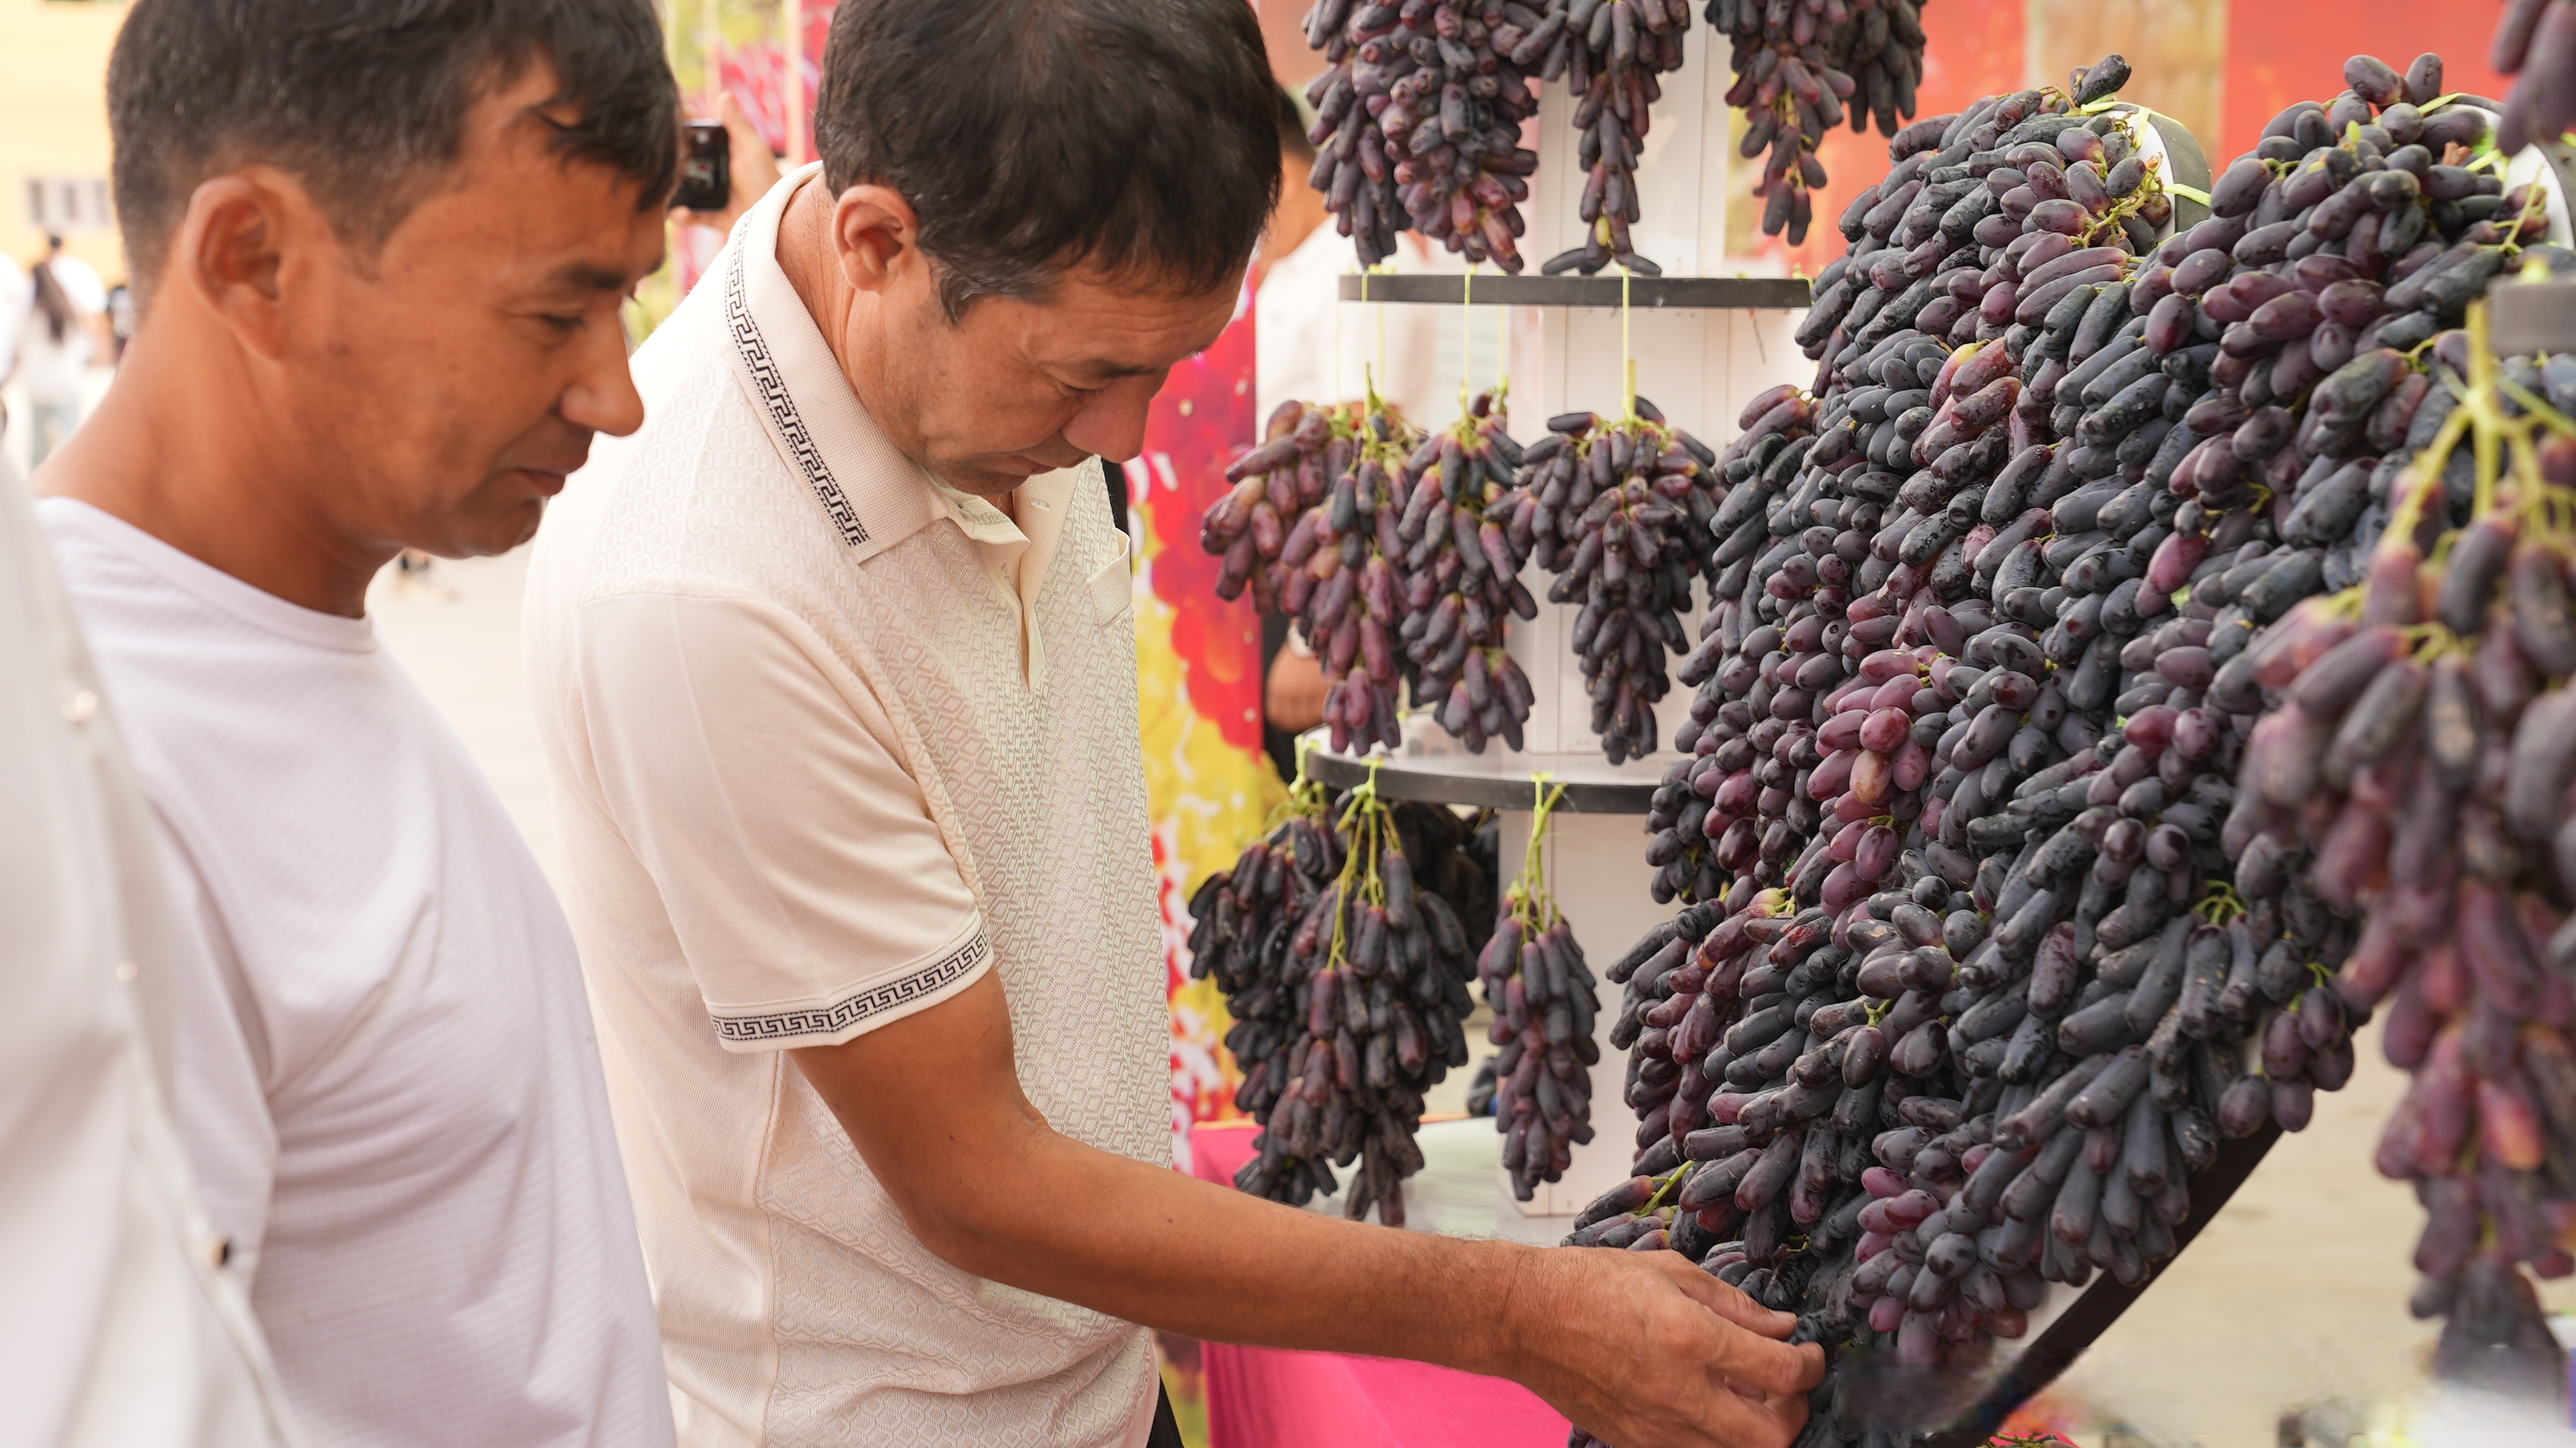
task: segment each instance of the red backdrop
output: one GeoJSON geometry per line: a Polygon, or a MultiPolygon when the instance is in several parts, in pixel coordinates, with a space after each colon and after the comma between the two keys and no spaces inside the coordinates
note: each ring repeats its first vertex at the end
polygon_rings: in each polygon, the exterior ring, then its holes
{"type": "MultiPolygon", "coordinates": [[[[2228,6],[2219,134],[2199,137],[2215,169],[2254,147],[2266,121],[2297,99],[2327,99],[2342,89],[2341,66],[2350,55],[2366,50],[2403,71],[2416,55],[2431,49],[2445,56],[2447,87],[2502,99],[2508,82],[2486,66],[2486,51],[2501,5],[2489,0],[2238,0],[2228,6]]],[[[1932,0],[1922,8],[1928,46],[1917,114],[1925,117],[1958,110],[1985,95],[2017,89],[2026,83],[2026,28],[2031,7],[2025,0],[1932,0]]],[[[1837,128],[1820,153],[1832,182],[1818,198],[1818,222],[1804,245],[1785,254],[1811,275],[1838,256],[1846,245],[1832,224],[1859,189],[1874,182],[1888,170],[1884,137],[1837,128]]]]}
{"type": "Polygon", "coordinates": [[[2226,72],[2222,94],[2223,135],[2211,158],[2216,166],[2254,147],[2265,123],[2295,100],[2326,98],[2342,90],[2341,65],[2351,55],[2365,50],[2403,71],[2416,55],[2429,50],[2444,55],[2447,89],[2503,98],[2508,83],[2485,64],[2489,41],[2502,7],[2493,0],[2446,0],[2432,5],[2412,0],[2263,0],[2230,5],[2226,72]]]}

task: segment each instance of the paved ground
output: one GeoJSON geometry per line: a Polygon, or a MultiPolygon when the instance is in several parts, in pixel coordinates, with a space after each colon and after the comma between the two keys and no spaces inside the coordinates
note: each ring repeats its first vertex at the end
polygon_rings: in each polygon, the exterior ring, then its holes
{"type": "MultiPolygon", "coordinates": [[[[2068,1376],[2057,1395],[2085,1444],[2273,1448],[2282,1411],[2322,1404],[2352,1427],[2391,1427],[2390,1414],[2420,1386],[2431,1331],[2405,1314],[2418,1210],[2408,1190],[2378,1178],[2366,1165],[2381,1122],[2403,1083],[2365,1040],[2361,1068],[2345,1093],[2322,1099],[2310,1130],[2284,1140],[2197,1243],[2068,1376]]],[[[550,870],[556,862],[556,840],[516,637],[525,555],[435,566],[432,580],[455,593],[452,603],[430,604],[380,585],[373,606],[383,636],[455,725],[550,870]]],[[[2576,1434],[2502,1422],[2490,1412],[2429,1414],[2418,1406],[2408,1439],[2375,1438],[2372,1448],[2394,1445],[2576,1443],[2576,1434]]],[[[2576,1294],[2560,1284],[2554,1300],[2576,1306],[2576,1294]]]]}

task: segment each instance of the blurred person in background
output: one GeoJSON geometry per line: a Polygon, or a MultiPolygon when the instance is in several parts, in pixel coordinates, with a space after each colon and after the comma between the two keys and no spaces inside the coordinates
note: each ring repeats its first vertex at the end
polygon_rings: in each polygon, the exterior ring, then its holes
{"type": "MultiPolygon", "coordinates": [[[[1254,261],[1256,417],[1265,421],[1280,401],[1328,397],[1333,363],[1331,328],[1337,308],[1337,275],[1311,264],[1281,272],[1278,265],[1321,236],[1313,257],[1329,261],[1335,250],[1324,196],[1307,181],[1318,153],[1305,133],[1307,122],[1289,91],[1279,90],[1280,192],[1254,261]]],[[[1265,750],[1284,779],[1295,776],[1294,736],[1321,724],[1328,693],[1319,662],[1289,617],[1273,612],[1262,615],[1264,669],[1263,714],[1265,750]]]]}
{"type": "MultiPolygon", "coordinates": [[[[1308,181],[1318,153],[1307,134],[1313,115],[1285,88],[1278,90],[1281,190],[1254,262],[1256,377],[1256,416],[1264,423],[1283,402],[1358,401],[1372,380],[1379,394],[1415,422],[1434,427],[1456,416],[1458,378],[1442,375],[1439,346],[1454,316],[1447,308],[1342,302],[1339,284],[1357,269],[1352,244],[1337,228],[1321,194],[1308,181]]],[[[1265,747],[1284,779],[1295,774],[1294,736],[1321,723],[1328,691],[1320,663],[1288,617],[1269,613],[1263,617],[1265,747]]],[[[1458,259],[1431,247],[1417,231],[1400,232],[1399,260],[1406,273],[1459,271],[1458,259]]]]}
{"type": "Polygon", "coordinates": [[[668,1448],[673,1433],[659,1338],[572,938],[539,866],[451,727],[384,649],[365,610],[370,580],[406,545],[447,557],[501,554],[525,542],[594,437],[639,425],[619,308],[659,260],[678,157],[677,95],[652,7],[640,0],[138,0],[126,11],[107,74],[116,209],[138,293],[141,334],[95,416],[38,471],[39,514],[133,755],[161,848],[171,927],[172,1110],[234,1282],[248,1293],[296,1420],[320,1442],[383,1448],[668,1448]]]}
{"type": "Polygon", "coordinates": [[[77,308],[62,281],[63,271],[51,259],[32,269],[28,306],[18,330],[12,379],[20,386],[27,401],[31,467],[40,465],[70,437],[79,422],[84,380],[94,352],[94,330],[77,308]]]}
{"type": "Polygon", "coordinates": [[[670,217],[675,223],[703,227],[728,235],[736,221],[773,187],[782,175],[780,160],[729,91],[716,98],[711,116],[703,99],[693,109],[692,120],[720,120],[725,127],[728,141],[729,196],[725,207],[717,211],[702,211],[681,207],[671,208],[670,217]]]}
{"type": "Polygon", "coordinates": [[[102,317],[107,307],[107,291],[97,270],[67,250],[63,238],[56,233],[47,236],[47,253],[36,269],[51,272],[86,325],[102,317]]]}

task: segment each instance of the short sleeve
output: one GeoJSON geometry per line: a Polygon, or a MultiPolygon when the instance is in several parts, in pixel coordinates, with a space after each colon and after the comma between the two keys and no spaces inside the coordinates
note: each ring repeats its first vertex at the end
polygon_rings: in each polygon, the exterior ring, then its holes
{"type": "Polygon", "coordinates": [[[603,807],[653,883],[721,1044],[739,1052],[840,1043],[958,993],[990,967],[991,952],[978,907],[915,781],[900,763],[878,702],[801,620],[769,603],[639,593],[585,603],[576,624],[578,691],[603,807]]]}

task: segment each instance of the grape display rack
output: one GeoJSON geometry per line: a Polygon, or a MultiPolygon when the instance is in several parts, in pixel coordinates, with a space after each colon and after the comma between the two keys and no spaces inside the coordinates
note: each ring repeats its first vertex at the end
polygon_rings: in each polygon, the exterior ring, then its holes
{"type": "MultiPolygon", "coordinates": [[[[1533,259],[1531,275],[1373,273],[1342,278],[1340,303],[1356,326],[1378,305],[1403,304],[1510,308],[1508,371],[1515,435],[1534,439],[1547,416],[1578,410],[1623,413],[1630,357],[1643,390],[1674,424],[1722,447],[1746,398],[1813,372],[1790,338],[1798,312],[1812,299],[1805,278],[1702,275],[1722,269],[1733,208],[1758,204],[1731,185],[1734,114],[1722,97],[1732,78],[1706,55],[1666,76],[1636,176],[1645,214],[1632,231],[1638,249],[1669,275],[1536,275],[1536,262],[1582,242],[1576,199],[1584,179],[1565,87],[1546,87],[1534,130],[1539,157],[1521,250],[1533,259]]],[[[1496,744],[1472,756],[1427,720],[1407,721],[1404,746],[1378,762],[1378,789],[1389,796],[1502,810],[1501,859],[1524,857],[1539,777],[1568,786],[1544,850],[1552,888],[1588,958],[1606,965],[1670,913],[1649,896],[1640,822],[1671,753],[1613,767],[1604,760],[1569,642],[1576,608],[1542,602],[1537,620],[1512,624],[1507,648],[1538,696],[1519,753],[1496,744]]],[[[1577,1150],[1566,1176],[1517,1208],[1530,1217],[1570,1216],[1626,1174],[1635,1149],[1623,1097],[1625,1056],[1606,1040],[1617,1012],[1599,1017],[1603,1059],[1593,1069],[1596,1139],[1577,1150]]],[[[1318,745],[1309,756],[1310,773],[1339,789],[1362,782],[1371,766],[1318,745]]],[[[1688,691],[1677,689],[1658,709],[1658,735],[1668,741],[1688,710],[1688,691]]],[[[1524,579],[1543,600],[1548,579],[1533,569],[1524,579]]],[[[1748,217],[1733,215],[1738,231],[1753,235],[1748,217]]]]}

